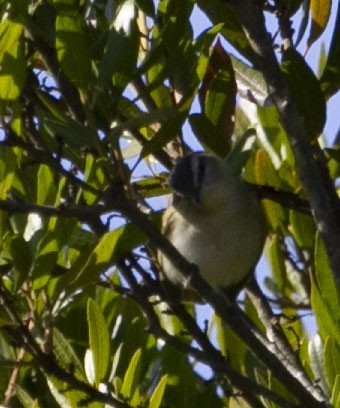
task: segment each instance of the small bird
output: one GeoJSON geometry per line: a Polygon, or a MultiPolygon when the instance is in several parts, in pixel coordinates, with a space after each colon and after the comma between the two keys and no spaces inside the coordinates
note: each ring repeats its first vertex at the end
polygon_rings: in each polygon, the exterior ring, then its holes
{"type": "MultiPolygon", "coordinates": [[[[261,255],[266,237],[267,232],[265,219],[259,199],[255,191],[243,181],[237,177],[223,160],[213,155],[202,153],[192,153],[178,160],[169,176],[169,185],[173,191],[172,202],[164,213],[162,229],[163,233],[187,260],[197,265],[201,274],[212,287],[222,289],[234,299],[255,267],[261,255]]],[[[197,300],[197,296],[190,288],[185,278],[171,263],[165,256],[160,253],[159,258],[165,277],[172,287],[179,289],[183,300],[197,300]]]]}

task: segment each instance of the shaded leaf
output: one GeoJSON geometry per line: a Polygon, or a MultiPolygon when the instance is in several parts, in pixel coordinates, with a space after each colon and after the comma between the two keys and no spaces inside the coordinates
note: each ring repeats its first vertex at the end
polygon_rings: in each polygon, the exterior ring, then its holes
{"type": "Polygon", "coordinates": [[[161,125],[161,127],[154,135],[150,141],[149,141],[143,146],[140,157],[143,158],[158,151],[168,143],[172,141],[178,135],[187,116],[187,111],[183,111],[185,112],[180,112],[172,118],[169,119],[161,125]]]}
{"type": "Polygon", "coordinates": [[[74,375],[79,379],[84,379],[84,371],[82,367],[81,363],[76,354],[73,348],[68,341],[60,331],[56,328],[54,328],[53,333],[53,351],[57,361],[58,365],[67,371],[71,368],[74,375]]]}
{"type": "Polygon", "coordinates": [[[297,107],[304,120],[305,128],[311,140],[315,140],[322,132],[326,118],[326,108],[324,95],[322,93],[319,82],[312,71],[307,64],[303,57],[296,51],[290,48],[284,52],[282,62],[282,70],[284,73],[288,82],[289,87],[297,107]]]}
{"type": "Polygon", "coordinates": [[[223,29],[221,31],[222,34],[229,43],[243,56],[252,62],[256,63],[256,56],[236,16],[232,5],[227,2],[222,2],[218,0],[198,0],[197,4],[213,23],[215,25],[220,23],[224,23],[223,29]]]}
{"type": "Polygon", "coordinates": [[[80,89],[84,89],[88,87],[91,80],[91,62],[89,40],[87,37],[82,18],[75,11],[72,13],[58,13],[56,20],[56,47],[58,59],[62,68],[67,76],[74,85],[80,89]]]}
{"type": "Polygon", "coordinates": [[[340,3],[338,3],[338,7],[337,12],[334,29],[332,34],[332,38],[330,44],[326,65],[320,80],[321,84],[322,91],[324,92],[326,98],[328,98],[338,91],[340,87],[340,49],[339,45],[340,41],[340,3]]]}
{"type": "Polygon", "coordinates": [[[219,133],[217,128],[210,120],[205,114],[191,114],[189,117],[189,123],[195,135],[199,141],[204,147],[208,151],[212,152],[221,157],[224,157],[229,151],[229,145],[230,140],[219,133]]]}

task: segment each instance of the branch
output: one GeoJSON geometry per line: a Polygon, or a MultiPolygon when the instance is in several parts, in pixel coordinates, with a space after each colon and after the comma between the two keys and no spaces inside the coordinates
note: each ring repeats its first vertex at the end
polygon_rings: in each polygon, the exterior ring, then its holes
{"type": "Polygon", "coordinates": [[[200,275],[197,266],[188,262],[159,231],[154,224],[151,223],[146,215],[139,211],[135,204],[126,198],[123,192],[120,194],[116,194],[113,200],[112,205],[135,225],[139,226],[149,239],[150,243],[160,250],[183,275],[193,289],[199,293],[204,300],[212,306],[215,311],[222,319],[248,346],[253,353],[287,386],[297,399],[306,404],[312,408],[318,408],[326,406],[324,403],[324,396],[313,385],[309,380],[305,373],[292,366],[283,353],[278,353],[277,347],[267,340],[258,330],[243,312],[234,304],[221,294],[216,292],[200,275]]]}
{"type": "Polygon", "coordinates": [[[46,373],[65,383],[71,388],[84,392],[88,396],[89,400],[103,402],[115,408],[131,408],[129,405],[118,400],[110,394],[104,394],[85,382],[78,379],[71,373],[65,370],[58,365],[53,355],[47,354],[42,351],[26,326],[22,322],[20,318],[12,307],[12,302],[10,298],[10,295],[4,287],[0,284],[0,304],[7,313],[13,323],[14,331],[16,335],[16,340],[21,339],[23,349],[32,355],[35,365],[41,369],[46,373]]]}
{"type": "Polygon", "coordinates": [[[340,294],[340,204],[333,184],[326,166],[322,159],[322,154],[319,149],[311,146],[303,123],[287,85],[274,52],[270,35],[266,30],[265,21],[262,9],[262,3],[255,0],[228,0],[234,9],[241,24],[257,57],[257,68],[262,72],[267,83],[270,95],[277,108],[281,123],[290,140],[296,160],[298,171],[309,201],[321,236],[325,246],[329,262],[340,294]]]}
{"type": "Polygon", "coordinates": [[[211,343],[206,334],[200,329],[195,320],[179,302],[175,304],[171,301],[170,306],[176,316],[183,324],[202,350],[200,350],[181,341],[178,337],[171,335],[161,327],[158,317],[152,305],[148,299],[149,292],[144,290],[135,278],[130,269],[123,261],[119,261],[118,266],[132,290],[132,297],[139,305],[145,314],[149,322],[150,330],[154,333],[156,337],[160,338],[180,351],[193,357],[198,361],[206,364],[211,367],[215,374],[226,378],[241,396],[254,408],[263,408],[263,404],[258,398],[259,395],[274,402],[283,408],[292,408],[297,406],[282,398],[275,393],[265,387],[258,384],[240,374],[232,368],[227,360],[211,343]]]}

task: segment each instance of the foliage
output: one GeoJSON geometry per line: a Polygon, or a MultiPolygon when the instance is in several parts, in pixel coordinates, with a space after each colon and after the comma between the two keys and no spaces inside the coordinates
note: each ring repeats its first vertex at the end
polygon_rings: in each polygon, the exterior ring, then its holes
{"type": "MultiPolygon", "coordinates": [[[[306,198],[289,137],[260,68],[252,41],[245,33],[231,1],[209,0],[118,0],[1,0],[0,5],[0,327],[0,402],[11,407],[191,407],[301,407],[307,397],[321,408],[323,399],[340,408],[340,317],[338,286],[315,222],[308,208],[299,206],[306,198]],[[202,315],[191,305],[183,307],[161,297],[156,249],[164,249],[157,233],[168,189],[165,182],[174,161],[198,142],[203,148],[229,160],[249,182],[273,187],[275,198],[266,196],[263,203],[270,231],[265,250],[270,272],[258,279],[267,296],[256,287],[249,287],[236,314],[256,335],[248,340],[222,317],[217,310],[208,313],[206,325],[195,322],[202,315]],[[191,17],[198,9],[209,18],[211,25],[195,36],[191,17]],[[309,336],[301,318],[305,313],[313,316],[318,334],[309,336]],[[258,351],[256,339],[268,350],[268,357],[258,351]]],[[[263,11],[277,22],[281,36],[272,41],[273,49],[282,38],[281,69],[311,144],[326,162],[333,182],[339,177],[338,136],[333,145],[323,150],[322,132],[326,119],[326,100],[340,89],[339,59],[340,11],[339,7],[330,47],[319,79],[284,33],[294,20],[298,43],[307,32],[307,48],[312,47],[327,26],[331,8],[331,0],[291,1],[287,10],[284,1],[263,2],[263,11]]]]}

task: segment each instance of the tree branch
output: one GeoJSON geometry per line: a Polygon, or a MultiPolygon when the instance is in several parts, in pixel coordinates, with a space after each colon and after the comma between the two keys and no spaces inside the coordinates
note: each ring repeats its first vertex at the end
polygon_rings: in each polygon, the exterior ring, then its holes
{"type": "Polygon", "coordinates": [[[288,402],[267,388],[256,383],[232,369],[228,361],[223,356],[211,343],[206,334],[200,329],[195,320],[185,309],[182,304],[170,302],[170,306],[174,314],[184,325],[193,338],[201,348],[200,350],[181,341],[178,337],[171,335],[161,327],[158,317],[152,305],[148,299],[148,294],[137,282],[130,269],[124,261],[120,261],[117,266],[124,276],[132,290],[132,296],[144,312],[148,320],[150,326],[150,330],[159,338],[163,339],[166,344],[170,344],[178,350],[195,358],[196,360],[209,365],[216,375],[225,377],[240,395],[254,408],[263,408],[263,404],[258,398],[259,395],[274,402],[283,408],[292,408],[297,405],[288,402]]]}
{"type": "Polygon", "coordinates": [[[254,0],[228,0],[234,9],[251,45],[257,56],[257,67],[263,74],[268,86],[269,93],[277,108],[281,123],[289,138],[291,143],[301,181],[304,187],[321,236],[325,246],[329,262],[340,293],[340,205],[335,189],[324,162],[320,150],[311,146],[306,130],[286,83],[274,52],[270,35],[266,30],[265,20],[262,9],[262,3],[254,0]]]}
{"type": "Polygon", "coordinates": [[[83,392],[88,396],[89,400],[97,401],[105,403],[115,408],[132,408],[127,404],[118,400],[110,394],[106,394],[99,391],[90,385],[78,379],[71,373],[59,366],[52,355],[44,353],[34,339],[26,326],[22,322],[20,318],[12,306],[8,291],[0,284],[0,304],[7,313],[11,320],[17,337],[22,341],[22,348],[32,355],[35,365],[41,369],[47,374],[52,376],[61,381],[66,383],[70,387],[83,392]]]}
{"type": "Polygon", "coordinates": [[[200,294],[203,299],[212,306],[215,311],[222,319],[248,346],[253,353],[288,387],[295,397],[312,408],[318,408],[327,406],[324,396],[320,392],[309,380],[305,373],[293,367],[283,354],[278,352],[277,347],[267,340],[241,310],[224,296],[213,289],[200,275],[197,266],[188,262],[159,231],[156,226],[151,223],[146,215],[139,211],[135,204],[126,198],[123,193],[114,195],[112,204],[115,208],[141,229],[148,237],[150,242],[168,258],[177,270],[178,268],[190,284],[191,287],[200,294]]]}

